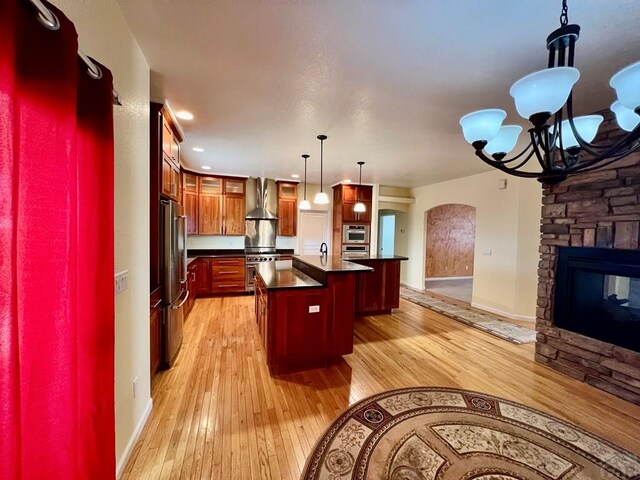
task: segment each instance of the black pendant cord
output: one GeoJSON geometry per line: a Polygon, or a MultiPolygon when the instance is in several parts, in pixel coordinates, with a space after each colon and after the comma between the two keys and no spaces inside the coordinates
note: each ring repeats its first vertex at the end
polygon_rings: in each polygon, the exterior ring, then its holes
{"type": "Polygon", "coordinates": [[[358,162],[357,162],[359,166],[359,187],[357,191],[357,203],[360,203],[360,194],[362,182],[362,166],[363,166],[365,162],[361,161],[360,161],[358,162]]]}
{"type": "Polygon", "coordinates": [[[307,159],[311,156],[307,154],[303,154],[302,157],[304,160],[304,165],[305,163],[304,170],[304,200],[306,200],[307,190],[307,159]]]}
{"type": "Polygon", "coordinates": [[[320,193],[323,193],[323,143],[328,137],[325,135],[318,135],[317,137],[321,142],[321,188],[320,193]]]}

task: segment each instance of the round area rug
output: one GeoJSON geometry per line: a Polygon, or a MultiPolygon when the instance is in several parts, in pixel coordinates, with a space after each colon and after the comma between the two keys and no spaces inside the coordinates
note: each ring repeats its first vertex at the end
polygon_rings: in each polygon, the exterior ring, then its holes
{"type": "Polygon", "coordinates": [[[640,479],[640,458],[574,425],[523,405],[488,395],[458,389],[417,387],[389,391],[365,399],[355,404],[334,421],[319,440],[308,459],[301,478],[305,480],[387,479],[392,480],[529,480],[567,479],[576,480],[617,479],[640,479]]]}

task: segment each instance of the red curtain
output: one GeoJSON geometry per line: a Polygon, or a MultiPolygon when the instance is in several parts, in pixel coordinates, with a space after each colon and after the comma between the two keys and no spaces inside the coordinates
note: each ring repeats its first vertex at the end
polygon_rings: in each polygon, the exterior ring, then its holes
{"type": "Polygon", "coordinates": [[[0,479],[111,479],[115,478],[113,229],[113,140],[112,79],[109,71],[101,66],[103,77],[95,81],[77,55],[77,35],[73,25],[60,11],[49,5],[60,21],[60,29],[51,31],[38,22],[36,13],[27,0],[1,0],[0,5],[0,435],[0,479]]]}

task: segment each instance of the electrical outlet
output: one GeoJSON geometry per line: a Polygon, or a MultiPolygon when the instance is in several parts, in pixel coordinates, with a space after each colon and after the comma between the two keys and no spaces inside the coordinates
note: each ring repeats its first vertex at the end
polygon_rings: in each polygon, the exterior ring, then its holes
{"type": "Polygon", "coordinates": [[[115,275],[115,295],[118,295],[124,292],[127,288],[128,271],[126,270],[115,275]]]}
{"type": "Polygon", "coordinates": [[[319,313],[320,311],[320,306],[318,305],[311,305],[313,306],[309,306],[309,313],[319,313]]]}
{"type": "Polygon", "coordinates": [[[133,381],[133,387],[132,385],[133,393],[133,397],[135,400],[137,392],[137,387],[138,377],[136,377],[133,381]]]}

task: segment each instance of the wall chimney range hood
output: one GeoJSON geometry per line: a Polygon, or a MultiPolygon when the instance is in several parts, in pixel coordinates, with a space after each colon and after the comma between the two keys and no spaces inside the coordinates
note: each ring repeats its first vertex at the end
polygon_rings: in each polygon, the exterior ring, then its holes
{"type": "Polygon", "coordinates": [[[267,208],[268,194],[268,179],[264,178],[256,178],[256,208],[249,212],[246,216],[246,220],[276,220],[278,219],[277,215],[273,213],[267,208]]]}

